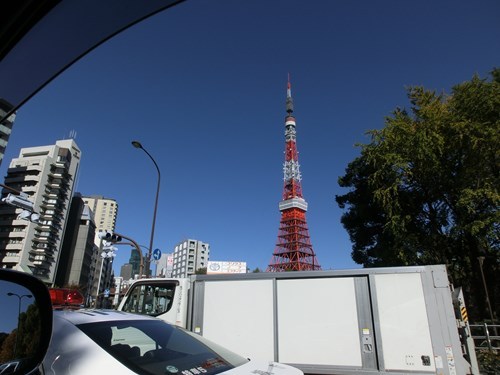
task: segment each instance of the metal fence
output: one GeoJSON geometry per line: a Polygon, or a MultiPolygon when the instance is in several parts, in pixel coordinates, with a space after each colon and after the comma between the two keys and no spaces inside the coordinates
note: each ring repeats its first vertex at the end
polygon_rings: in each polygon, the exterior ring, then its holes
{"type": "Polygon", "coordinates": [[[500,350],[500,325],[496,325],[484,323],[482,324],[470,324],[471,334],[475,344],[476,350],[484,350],[495,351],[500,350]]]}

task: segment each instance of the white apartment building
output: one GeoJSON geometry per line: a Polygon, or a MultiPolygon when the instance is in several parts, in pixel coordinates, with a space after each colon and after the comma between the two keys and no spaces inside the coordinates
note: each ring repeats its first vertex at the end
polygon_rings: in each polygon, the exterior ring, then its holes
{"type": "MultiPolygon", "coordinates": [[[[73,139],[55,141],[54,145],[25,148],[21,149],[19,156],[11,161],[4,184],[12,189],[26,193],[34,204],[34,210],[40,214],[40,219],[38,223],[18,219],[21,209],[10,206],[4,203],[0,204],[0,267],[13,269],[32,274],[48,284],[53,284],[57,268],[69,207],[74,190],[81,157],[81,152],[73,139]]],[[[12,191],[4,188],[1,193],[3,198],[12,191]]]]}
{"type": "Polygon", "coordinates": [[[173,256],[172,277],[187,277],[195,273],[198,269],[207,267],[210,250],[208,243],[192,239],[186,239],[175,246],[173,256]]]}
{"type": "MultiPolygon", "coordinates": [[[[108,231],[114,232],[116,224],[118,209],[118,205],[115,199],[107,198],[100,195],[92,195],[90,196],[83,196],[82,198],[84,202],[90,209],[93,212],[94,222],[96,226],[96,230],[94,240],[97,249],[99,249],[101,244],[101,240],[99,237],[99,232],[108,231]]],[[[93,273],[93,284],[91,288],[91,295],[95,296],[103,292],[103,290],[110,288],[113,281],[111,278],[112,272],[112,258],[107,258],[103,260],[100,255],[100,251],[96,251],[92,260],[91,272],[93,273]]]]}
{"type": "Polygon", "coordinates": [[[108,198],[98,195],[92,195],[90,196],[83,196],[82,198],[84,202],[92,211],[94,215],[94,219],[96,227],[96,231],[95,242],[97,246],[99,246],[100,240],[97,233],[104,231],[114,231],[115,229],[118,210],[118,205],[116,200],[108,198]]]}

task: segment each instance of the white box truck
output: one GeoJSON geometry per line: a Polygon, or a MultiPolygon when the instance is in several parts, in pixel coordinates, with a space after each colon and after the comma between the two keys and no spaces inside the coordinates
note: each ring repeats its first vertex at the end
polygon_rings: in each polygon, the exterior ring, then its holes
{"type": "Polygon", "coordinates": [[[186,328],[251,359],[272,360],[293,365],[308,374],[425,374],[454,375],[479,374],[472,341],[468,338],[467,323],[457,319],[452,298],[453,291],[444,265],[361,269],[351,270],[213,275],[194,275],[186,279],[157,278],[136,280],[129,288],[119,306],[119,310],[151,315],[186,328]]]}

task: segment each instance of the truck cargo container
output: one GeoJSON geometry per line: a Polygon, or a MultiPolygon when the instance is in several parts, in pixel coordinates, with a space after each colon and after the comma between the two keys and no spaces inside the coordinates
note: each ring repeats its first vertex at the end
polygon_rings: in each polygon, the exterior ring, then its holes
{"type": "Polygon", "coordinates": [[[290,364],[309,374],[428,374],[451,375],[479,374],[472,341],[468,337],[467,322],[457,319],[452,297],[454,291],[444,265],[359,269],[351,270],[237,274],[197,275],[182,279],[155,278],[137,280],[131,285],[119,306],[119,310],[151,315],[186,328],[248,358],[275,361],[290,364]]]}

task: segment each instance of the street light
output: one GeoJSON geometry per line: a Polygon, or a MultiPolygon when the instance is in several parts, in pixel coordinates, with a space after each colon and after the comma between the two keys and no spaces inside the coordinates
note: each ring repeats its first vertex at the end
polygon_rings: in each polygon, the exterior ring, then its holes
{"type": "Polygon", "coordinates": [[[154,209],[152,225],[151,230],[150,242],[148,251],[147,264],[147,277],[150,277],[151,273],[151,262],[153,247],[154,234],[158,202],[159,193],[160,187],[160,177],[161,177],[159,168],[156,162],[149,152],[145,149],[139,141],[131,141],[132,145],[136,148],[141,149],[145,152],[154,164],[156,168],[158,175],[157,187],[156,194],[154,209]]]}
{"type": "Polygon", "coordinates": [[[22,212],[18,215],[17,219],[21,219],[30,221],[34,223],[38,223],[40,218],[40,214],[34,212],[34,204],[29,200],[29,196],[25,193],[3,184],[0,184],[3,188],[13,192],[14,193],[10,193],[5,197],[0,200],[11,206],[22,209],[22,212]]]}
{"type": "Polygon", "coordinates": [[[9,292],[8,291],[7,296],[16,296],[18,299],[18,317],[17,324],[16,337],[14,349],[14,357],[16,356],[19,334],[20,334],[19,330],[20,324],[21,304],[21,301],[23,297],[30,298],[34,297],[31,294],[21,295],[15,293],[9,292]]]}

